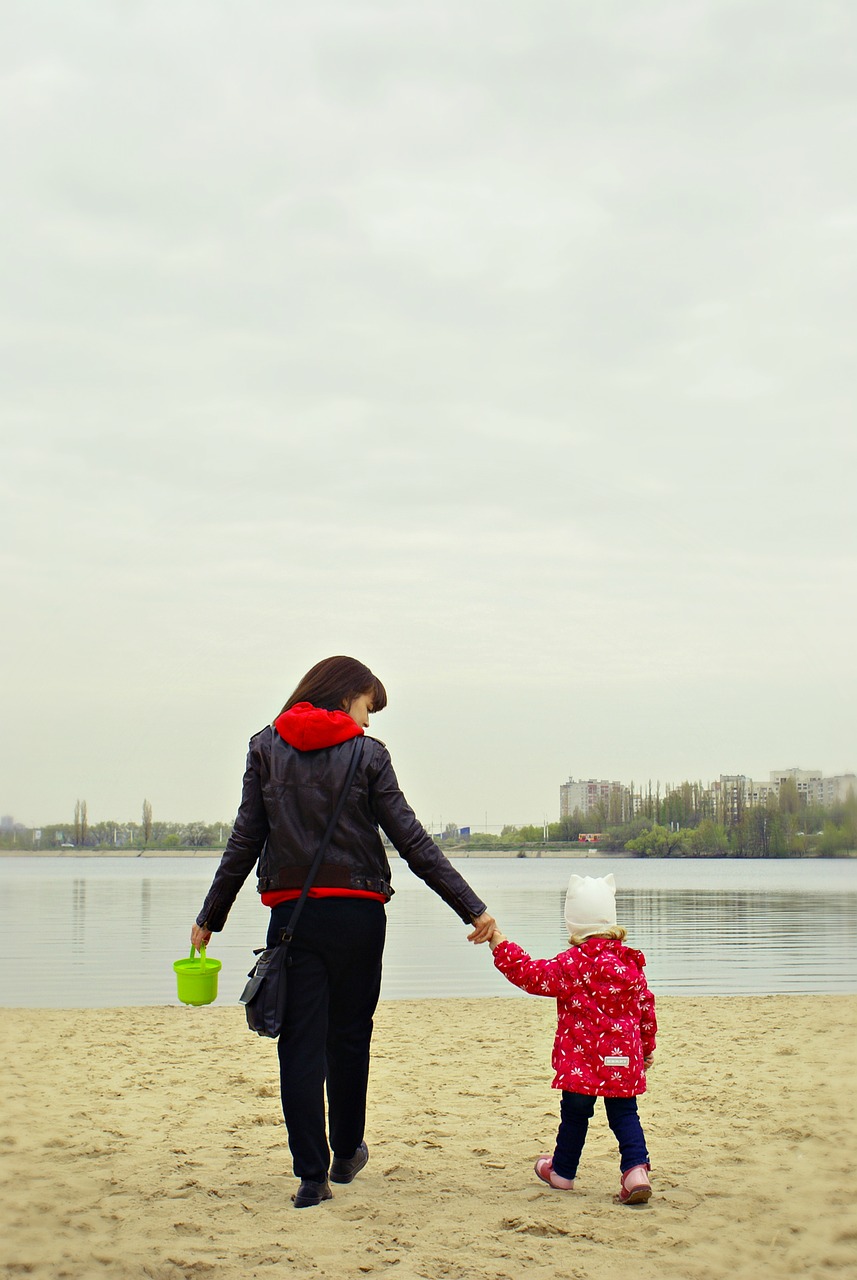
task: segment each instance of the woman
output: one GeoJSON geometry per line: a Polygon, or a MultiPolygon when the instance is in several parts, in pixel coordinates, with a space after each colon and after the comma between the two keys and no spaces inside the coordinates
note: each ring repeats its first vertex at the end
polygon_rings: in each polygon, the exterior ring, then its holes
{"type": "MultiPolygon", "coordinates": [[[[290,950],[288,1004],[278,1047],[282,1103],[295,1175],[302,1180],[293,1200],[296,1208],[314,1206],[332,1197],[328,1180],[349,1183],[369,1160],[364,1134],[372,1020],[379,996],[386,922],[385,905],[392,896],[390,867],[377,829],[382,828],[406,862],[472,929],[467,939],[478,944],[490,939],[496,924],[481,901],[423,829],[400,790],[387,749],[382,742],[367,736],[344,808],[300,916],[290,950]],[[325,1126],[324,1086],[327,1090],[332,1165],[325,1126]]],[[[287,924],[346,778],[356,736],[363,735],[372,713],[382,710],[388,701],[383,685],[366,666],[352,658],[339,656],[322,660],[305,675],[274,722],[251,739],[238,816],[206,899],[190,935],[197,950],[222,928],[240,887],[258,861],[258,890],[271,915],[266,945],[275,945],[287,924]]]]}

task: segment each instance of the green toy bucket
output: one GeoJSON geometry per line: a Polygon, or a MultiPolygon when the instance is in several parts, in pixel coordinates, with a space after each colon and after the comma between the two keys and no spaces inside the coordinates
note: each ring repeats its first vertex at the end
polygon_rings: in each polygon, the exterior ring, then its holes
{"type": "Polygon", "coordinates": [[[185,1004],[199,1006],[212,1003],[217,997],[218,974],[222,966],[220,960],[207,958],[205,946],[201,948],[198,959],[195,955],[195,949],[192,945],[189,958],[178,960],[173,963],[173,968],[176,974],[178,999],[185,1004]]]}

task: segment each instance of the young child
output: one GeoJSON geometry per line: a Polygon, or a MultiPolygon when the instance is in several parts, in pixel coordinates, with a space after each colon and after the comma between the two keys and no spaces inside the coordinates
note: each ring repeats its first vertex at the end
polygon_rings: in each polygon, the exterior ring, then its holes
{"type": "Polygon", "coordinates": [[[541,1155],[534,1166],[539,1179],[559,1190],[572,1190],[596,1097],[603,1097],[608,1121],[620,1147],[620,1202],[631,1206],[650,1199],[649,1158],[637,1109],[637,1096],[646,1090],[646,1070],[654,1060],[656,1029],[654,999],[646,984],[643,954],[624,945],[626,930],[616,924],[615,877],[594,878],[571,875],[564,910],[571,948],[550,960],[534,960],[496,929],[489,942],[496,968],[515,985],[532,994],[556,997],[558,1022],[552,1057],[553,1087],[562,1090],[561,1119],[553,1156],[541,1155]]]}

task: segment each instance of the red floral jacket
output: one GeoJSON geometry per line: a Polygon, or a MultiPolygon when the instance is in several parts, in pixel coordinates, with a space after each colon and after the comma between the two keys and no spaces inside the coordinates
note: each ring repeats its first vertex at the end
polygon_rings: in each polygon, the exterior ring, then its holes
{"type": "Polygon", "coordinates": [[[558,1022],[552,1057],[555,1076],[551,1086],[569,1092],[610,1097],[632,1097],[646,1091],[646,1077],[643,1059],[655,1049],[657,1027],[653,995],[649,991],[643,971],[645,963],[643,954],[615,940],[593,937],[550,960],[534,960],[515,943],[506,941],[494,948],[494,965],[511,983],[532,994],[556,997],[558,1022]]]}

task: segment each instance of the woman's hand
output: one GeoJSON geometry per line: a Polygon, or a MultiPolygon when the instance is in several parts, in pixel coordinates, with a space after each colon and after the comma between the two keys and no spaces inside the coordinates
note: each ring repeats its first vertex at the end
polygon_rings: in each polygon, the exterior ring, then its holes
{"type": "Polygon", "coordinates": [[[489,939],[493,933],[496,927],[496,921],[489,913],[485,912],[473,920],[474,929],[468,936],[468,940],[477,945],[483,943],[489,939]]]}
{"type": "Polygon", "coordinates": [[[200,951],[202,947],[207,945],[212,935],[212,931],[195,924],[192,927],[190,938],[192,945],[196,951],[200,951]]]}

